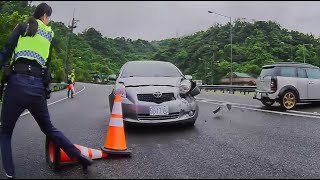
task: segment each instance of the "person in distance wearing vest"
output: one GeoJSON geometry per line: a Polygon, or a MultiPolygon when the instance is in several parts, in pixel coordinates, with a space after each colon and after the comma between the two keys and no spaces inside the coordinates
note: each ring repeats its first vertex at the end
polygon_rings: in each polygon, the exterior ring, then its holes
{"type": "Polygon", "coordinates": [[[74,84],[75,86],[75,69],[72,69],[71,73],[68,74],[68,83],[67,81],[68,85],[68,89],[67,96],[69,99],[70,92],[71,90],[71,98],[73,98],[73,94],[75,93],[74,84]]]}
{"type": "Polygon", "coordinates": [[[80,150],[76,148],[64,134],[52,125],[48,111],[47,102],[50,92],[47,91],[50,81],[49,71],[48,68],[51,56],[51,44],[54,34],[51,28],[48,24],[52,11],[51,7],[47,3],[42,3],[37,6],[33,15],[24,23],[16,26],[0,54],[0,68],[4,67],[9,61],[11,73],[7,75],[7,85],[4,94],[2,111],[1,112],[1,150],[3,167],[6,173],[7,178],[15,178],[15,173],[11,145],[11,137],[17,120],[24,110],[28,109],[38,124],[43,133],[53,140],[55,144],[63,149],[71,159],[78,160],[85,170],[93,161],[91,159],[81,154],[80,150]]]}

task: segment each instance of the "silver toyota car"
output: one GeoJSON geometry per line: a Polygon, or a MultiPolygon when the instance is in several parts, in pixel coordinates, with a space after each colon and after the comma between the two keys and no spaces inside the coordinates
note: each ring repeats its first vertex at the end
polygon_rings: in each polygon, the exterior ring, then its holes
{"type": "Polygon", "coordinates": [[[120,70],[119,76],[113,75],[109,75],[109,80],[115,80],[115,86],[109,97],[110,113],[112,109],[115,93],[121,93],[122,97],[122,107],[123,117],[125,125],[136,123],[150,124],[159,123],[170,123],[179,122],[184,123],[187,125],[193,126],[198,116],[198,105],[194,97],[195,96],[200,93],[199,89],[193,81],[191,76],[188,75],[184,76],[178,68],[171,63],[167,62],[146,60],[147,61],[133,61],[125,63],[120,70]]]}

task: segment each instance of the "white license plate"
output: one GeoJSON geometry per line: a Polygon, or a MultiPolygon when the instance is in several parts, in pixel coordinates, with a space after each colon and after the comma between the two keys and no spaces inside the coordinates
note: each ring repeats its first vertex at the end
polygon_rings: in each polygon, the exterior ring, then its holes
{"type": "Polygon", "coordinates": [[[169,114],[169,110],[168,106],[150,106],[150,115],[167,115],[169,114]]]}
{"type": "Polygon", "coordinates": [[[262,94],[261,93],[257,93],[256,96],[257,99],[261,99],[262,94]]]}

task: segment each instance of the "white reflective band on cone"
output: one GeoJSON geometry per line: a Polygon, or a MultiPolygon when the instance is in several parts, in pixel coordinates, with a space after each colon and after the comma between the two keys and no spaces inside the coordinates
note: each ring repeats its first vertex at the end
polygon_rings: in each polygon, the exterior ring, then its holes
{"type": "Polygon", "coordinates": [[[122,127],[123,127],[123,119],[121,118],[111,118],[109,124],[109,126],[122,127]]]}
{"type": "Polygon", "coordinates": [[[81,153],[82,154],[88,157],[87,151],[88,153],[88,148],[83,146],[78,145],[80,149],[81,153]]]}
{"type": "Polygon", "coordinates": [[[112,113],[112,114],[116,114],[120,115],[121,114],[122,116],[122,107],[120,102],[115,102],[113,106],[112,113]]]}
{"type": "Polygon", "coordinates": [[[103,152],[98,150],[92,149],[92,159],[102,158],[103,154],[101,153],[103,152]]]}

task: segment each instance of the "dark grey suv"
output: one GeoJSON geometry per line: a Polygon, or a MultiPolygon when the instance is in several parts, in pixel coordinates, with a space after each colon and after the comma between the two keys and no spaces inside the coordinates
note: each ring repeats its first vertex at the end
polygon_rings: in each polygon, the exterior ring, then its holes
{"type": "Polygon", "coordinates": [[[260,100],[264,105],[269,106],[276,102],[279,102],[282,108],[286,110],[294,109],[298,102],[309,102],[320,101],[320,68],[309,64],[301,63],[296,63],[285,62],[269,65],[263,66],[261,73],[257,80],[257,85],[256,92],[254,98],[260,100]]]}

